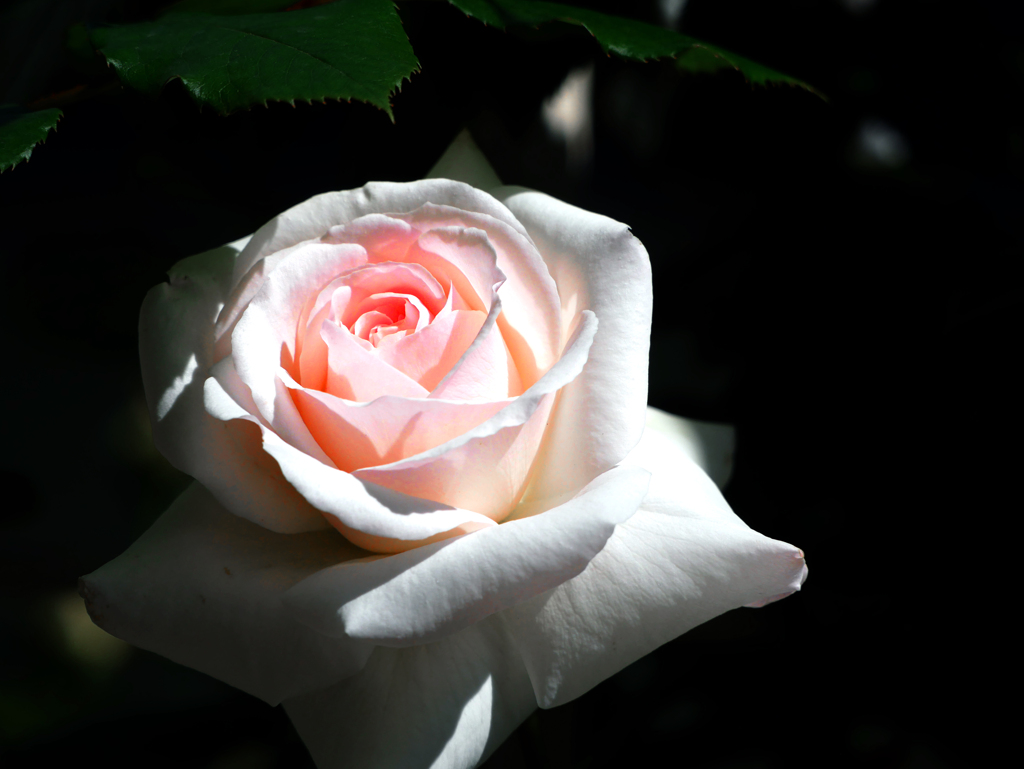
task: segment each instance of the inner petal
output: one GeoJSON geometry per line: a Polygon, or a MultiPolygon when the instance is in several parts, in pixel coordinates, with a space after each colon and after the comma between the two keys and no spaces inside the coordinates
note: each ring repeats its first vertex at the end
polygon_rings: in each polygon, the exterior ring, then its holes
{"type": "Polygon", "coordinates": [[[443,284],[448,283],[458,292],[468,308],[488,313],[494,289],[505,281],[505,277],[495,265],[494,252],[486,238],[486,234],[479,230],[462,230],[455,228],[445,228],[427,231],[409,248],[406,258],[422,265],[443,284]]]}
{"type": "Polygon", "coordinates": [[[445,272],[473,309],[489,313],[493,289],[505,282],[506,277],[496,265],[496,253],[485,231],[473,228],[449,227],[437,227],[423,233],[411,251],[426,259],[428,254],[432,257],[441,259],[449,268],[445,272]]]}
{"type": "MultiPolygon", "coordinates": [[[[418,333],[400,337],[396,333],[386,340],[387,344],[380,345],[377,351],[381,359],[417,382],[429,391],[434,389],[441,380],[455,365],[477,336],[487,317],[483,312],[469,310],[451,311],[435,319],[433,323],[418,333]]],[[[506,397],[507,393],[503,393],[498,397],[506,397]]]]}
{"type": "Polygon", "coordinates": [[[370,341],[375,347],[380,348],[394,343],[409,334],[408,330],[401,329],[396,325],[391,325],[385,326],[381,325],[374,328],[370,336],[370,341]]]}
{"type": "Polygon", "coordinates": [[[368,266],[354,270],[341,277],[338,288],[347,287],[348,291],[336,290],[331,298],[331,319],[351,329],[357,317],[372,308],[364,305],[368,298],[378,294],[399,294],[416,297],[430,314],[434,315],[446,305],[447,293],[438,281],[421,265],[388,262],[368,266]]]}
{"type": "Polygon", "coordinates": [[[303,334],[300,329],[300,337],[302,341],[300,348],[298,381],[305,387],[316,390],[325,390],[328,364],[328,347],[321,334],[321,328],[330,312],[330,303],[322,307],[310,320],[303,334]]]}
{"type": "Polygon", "coordinates": [[[378,327],[392,325],[394,320],[384,313],[377,310],[372,310],[360,316],[356,321],[351,330],[359,338],[369,341],[376,346],[376,343],[371,340],[371,334],[377,331],[378,327]]]}
{"type": "Polygon", "coordinates": [[[295,386],[291,390],[296,405],[319,445],[337,466],[346,472],[398,461],[435,447],[476,427],[491,417],[511,401],[506,400],[468,404],[437,400],[401,398],[386,396],[367,402],[355,403],[321,392],[311,391],[295,386]]]}
{"type": "MultiPolygon", "coordinates": [[[[508,279],[501,291],[503,310],[499,323],[503,336],[522,379],[524,387],[529,387],[556,361],[563,346],[560,298],[548,268],[535,246],[518,223],[513,226],[490,215],[429,203],[403,217],[414,230],[423,233],[445,227],[478,228],[487,233],[488,241],[496,255],[496,266],[508,279]]],[[[374,256],[368,253],[368,259],[373,262],[374,256]]]]}
{"type": "MultiPolygon", "coordinates": [[[[328,360],[327,346],[321,335],[321,327],[326,319],[335,317],[334,311],[339,310],[343,314],[351,299],[352,289],[345,283],[346,277],[336,279],[311,302],[305,327],[299,326],[299,370],[297,380],[305,387],[316,390],[325,390],[328,360]]],[[[403,305],[399,314],[404,314],[405,320],[399,324],[399,330],[408,329],[409,333],[421,330],[431,322],[431,314],[417,296],[386,292],[375,295],[384,298],[401,297],[403,305]]],[[[375,345],[369,338],[374,327],[381,324],[388,325],[394,322],[394,316],[374,321],[357,319],[350,330],[357,338],[375,345]]],[[[451,306],[454,292],[449,292],[442,314],[451,306]]],[[[366,310],[374,309],[370,304],[366,310]]]]}
{"type": "Polygon", "coordinates": [[[355,336],[346,328],[327,320],[321,325],[321,332],[329,354],[324,391],[344,399],[355,401],[369,401],[384,395],[394,395],[413,398],[423,398],[430,392],[408,376],[380,358],[370,343],[355,336]]]}

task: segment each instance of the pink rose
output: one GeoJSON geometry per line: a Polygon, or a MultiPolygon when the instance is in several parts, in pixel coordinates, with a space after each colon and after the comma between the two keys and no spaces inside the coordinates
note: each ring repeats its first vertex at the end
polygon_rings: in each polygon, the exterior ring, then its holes
{"type": "Polygon", "coordinates": [[[140,327],[143,373],[158,448],[196,481],[127,552],[81,581],[94,621],[121,638],[201,670],[286,709],[320,766],[472,767],[482,760],[535,708],[565,703],[666,641],[731,607],[762,604],[798,589],[806,572],[800,550],[757,534],[738,519],[704,471],[692,424],[645,406],[652,289],[648,254],[626,226],[532,191],[502,186],[465,134],[438,163],[432,178],[408,184],[372,183],[360,189],[317,196],[281,214],[248,239],[180,262],[144,302],[140,327]]]}

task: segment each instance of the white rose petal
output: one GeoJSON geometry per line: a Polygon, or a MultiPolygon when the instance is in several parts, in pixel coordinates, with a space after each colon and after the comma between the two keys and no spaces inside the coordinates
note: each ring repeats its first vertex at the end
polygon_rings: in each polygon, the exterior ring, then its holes
{"type": "Polygon", "coordinates": [[[599,477],[572,500],[544,514],[494,527],[469,536],[437,543],[386,558],[362,563],[342,564],[317,573],[290,589],[284,600],[299,620],[329,636],[366,639],[387,646],[410,646],[434,641],[559,585],[579,574],[604,546],[618,524],[628,519],[638,508],[647,490],[650,474],[638,468],[617,468],[599,477]]]}
{"type": "Polygon", "coordinates": [[[507,631],[493,615],[441,641],[402,649],[378,647],[361,673],[334,686],[285,701],[284,707],[320,769],[344,769],[350,767],[372,767],[376,769],[470,769],[486,759],[536,707],[529,676],[507,631]]]}
{"type": "Polygon", "coordinates": [[[374,648],[367,642],[327,637],[294,621],[282,601],[283,594],[296,583],[328,566],[367,555],[331,530],[292,535],[278,534],[229,513],[199,483],[193,483],[142,537],[117,558],[82,579],[80,586],[94,622],[112,635],[213,676],[275,705],[284,699],[350,676],[362,668],[374,648]]]}

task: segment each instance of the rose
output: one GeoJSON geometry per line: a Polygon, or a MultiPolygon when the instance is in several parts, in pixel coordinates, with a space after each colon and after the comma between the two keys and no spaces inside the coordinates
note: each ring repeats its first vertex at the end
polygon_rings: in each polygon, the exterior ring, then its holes
{"type": "Polygon", "coordinates": [[[111,633],[284,706],[320,766],[474,766],[535,708],[565,703],[659,645],[729,608],[762,604],[798,589],[806,572],[800,550],[757,534],[738,519],[698,463],[709,467],[690,423],[645,407],[651,284],[646,252],[625,226],[532,191],[503,187],[465,135],[443,157],[430,180],[318,196],[273,220],[249,239],[180,262],[145,301],[139,330],[143,370],[156,441],[169,460],[198,479],[126,553],[81,581],[93,619],[111,633]],[[436,334],[426,353],[400,341],[436,334]],[[459,397],[426,399],[421,389],[459,397]]]}
{"type": "MultiPolygon", "coordinates": [[[[495,525],[512,513],[551,507],[549,497],[577,491],[595,475],[590,468],[572,469],[577,453],[566,451],[574,437],[554,423],[547,461],[535,461],[556,393],[583,371],[598,323],[588,308],[564,315],[550,271],[523,226],[494,198],[462,183],[427,179],[416,184],[374,184],[360,190],[319,196],[278,217],[254,236],[234,260],[230,291],[213,327],[211,361],[203,392],[206,413],[179,438],[163,440],[161,447],[233,512],[280,533],[322,529],[325,518],[353,543],[375,552],[392,553],[495,525]],[[268,454],[276,466],[256,475],[247,463],[252,452],[268,454]],[[534,490],[521,500],[530,479],[534,490]]],[[[624,318],[613,321],[630,329],[622,341],[643,345],[650,290],[643,248],[622,229],[622,250],[638,267],[624,291],[634,293],[639,322],[624,318]]],[[[173,287],[152,297],[155,315],[173,287]]],[[[620,430],[637,432],[636,420],[623,417],[620,430]]],[[[630,388],[642,396],[642,379],[630,388]]],[[[144,343],[144,370],[151,354],[144,343]]]]}

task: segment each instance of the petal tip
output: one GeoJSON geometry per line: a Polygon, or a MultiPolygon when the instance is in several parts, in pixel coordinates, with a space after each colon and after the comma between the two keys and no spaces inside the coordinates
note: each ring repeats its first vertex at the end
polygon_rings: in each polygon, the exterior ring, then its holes
{"type": "Polygon", "coordinates": [[[765,597],[744,605],[747,608],[760,608],[789,596],[801,589],[808,576],[808,568],[805,561],[805,555],[803,549],[796,549],[796,552],[792,554],[793,559],[797,564],[799,568],[795,569],[791,580],[787,590],[776,594],[765,597]]]}

